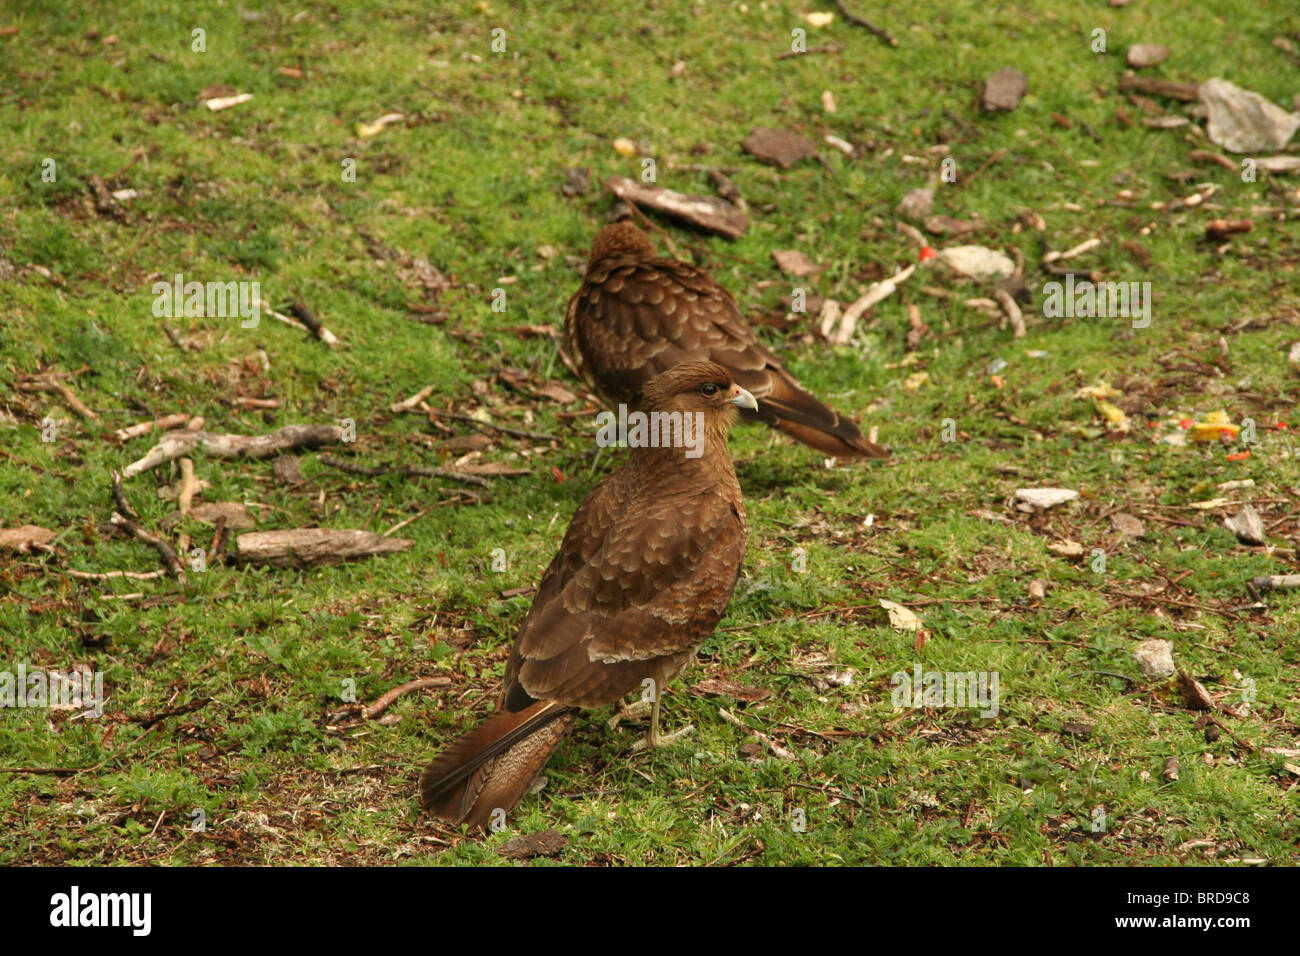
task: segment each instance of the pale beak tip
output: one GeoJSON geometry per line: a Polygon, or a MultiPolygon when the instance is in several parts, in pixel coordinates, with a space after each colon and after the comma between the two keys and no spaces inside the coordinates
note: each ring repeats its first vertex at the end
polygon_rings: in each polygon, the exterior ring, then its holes
{"type": "Polygon", "coordinates": [[[733,404],[740,408],[753,411],[758,410],[758,404],[752,393],[742,387],[737,386],[738,392],[731,400],[733,404]]]}

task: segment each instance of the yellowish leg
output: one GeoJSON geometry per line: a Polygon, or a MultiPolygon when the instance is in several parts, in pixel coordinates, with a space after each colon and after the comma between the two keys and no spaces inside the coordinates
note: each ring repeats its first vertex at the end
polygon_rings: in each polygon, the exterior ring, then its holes
{"type": "Polygon", "coordinates": [[[659,730],[660,702],[657,695],[651,706],[651,722],[645,737],[635,742],[631,748],[633,752],[645,749],[652,750],[666,746],[694,732],[693,725],[687,725],[675,732],[668,734],[661,734],[659,730]]]}

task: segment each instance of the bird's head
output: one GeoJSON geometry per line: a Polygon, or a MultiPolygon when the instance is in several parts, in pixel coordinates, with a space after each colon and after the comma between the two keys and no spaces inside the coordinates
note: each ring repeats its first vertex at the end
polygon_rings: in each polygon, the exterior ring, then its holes
{"type": "Polygon", "coordinates": [[[653,245],[647,235],[633,223],[626,220],[603,227],[594,238],[589,262],[594,263],[609,256],[624,255],[654,256],[655,251],[653,245]]]}
{"type": "Polygon", "coordinates": [[[713,362],[701,361],[680,364],[659,375],[644,387],[642,407],[646,411],[702,413],[707,424],[724,433],[735,421],[738,408],[757,410],[757,402],[751,393],[736,383],[728,369],[713,362]]]}

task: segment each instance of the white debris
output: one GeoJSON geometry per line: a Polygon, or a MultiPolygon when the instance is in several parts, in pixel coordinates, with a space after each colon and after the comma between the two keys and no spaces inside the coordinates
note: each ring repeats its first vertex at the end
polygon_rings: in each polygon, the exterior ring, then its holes
{"type": "Polygon", "coordinates": [[[1012,259],[1002,252],[984,247],[972,245],[947,247],[938,253],[936,260],[954,272],[965,277],[978,280],[999,280],[1009,278],[1015,271],[1015,264],[1012,259]]]}
{"type": "Polygon", "coordinates": [[[1198,97],[1207,111],[1207,134],[1212,141],[1232,152],[1244,153],[1281,150],[1300,127],[1300,118],[1267,100],[1258,93],[1240,88],[1225,79],[1214,77],[1201,84],[1198,97]]]}
{"type": "Polygon", "coordinates": [[[1175,675],[1176,669],[1172,655],[1173,645],[1171,641],[1160,639],[1148,639],[1139,643],[1132,653],[1143,675],[1151,680],[1165,680],[1175,675]]]}
{"type": "Polygon", "coordinates": [[[1027,488],[1016,490],[1015,495],[1016,499],[1038,510],[1045,510],[1078,497],[1078,491],[1060,488],[1027,488]]]}

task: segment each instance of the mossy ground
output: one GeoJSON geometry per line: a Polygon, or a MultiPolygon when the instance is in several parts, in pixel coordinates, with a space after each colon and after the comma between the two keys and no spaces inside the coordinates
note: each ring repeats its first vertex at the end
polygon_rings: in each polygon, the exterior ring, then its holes
{"type": "MultiPolygon", "coordinates": [[[[508,836],[554,826],[569,838],[557,861],[572,864],[1157,864],[1297,861],[1297,761],[1258,748],[1300,748],[1297,592],[1269,594],[1257,609],[1245,582],[1295,567],[1297,463],[1274,425],[1296,416],[1296,370],[1285,359],[1300,317],[1295,178],[1242,176],[1187,155],[1210,144],[1184,129],[1152,130],[1116,86],[1130,42],[1166,42],[1174,53],[1154,74],[1172,79],[1226,78],[1289,105],[1296,68],[1271,38],[1300,30],[1287,3],[1147,1],[1119,10],[1095,3],[922,0],[875,14],[901,41],[892,49],[842,19],[816,30],[798,5],[497,3],[187,4],[128,0],[103,7],[27,2],[0,13],[0,76],[0,520],[58,530],[56,554],[0,558],[0,628],[5,668],[91,665],[105,675],[107,714],[95,722],[26,709],[0,713],[0,860],[9,863],[491,863],[508,836]],[[736,243],[663,226],[731,289],[806,386],[873,425],[896,452],[891,463],[824,467],[819,456],[763,429],[740,429],[732,443],[752,525],[744,578],[721,628],[668,696],[668,724],[694,723],[692,740],[652,755],[627,755],[636,730],[583,719],[503,833],[478,839],[418,817],[414,781],[421,763],[489,706],[529,595],[501,596],[537,582],[576,506],[619,454],[594,454],[592,415],[533,391],[550,380],[580,393],[549,337],[518,330],[560,322],[588,244],[610,205],[603,177],[639,174],[641,155],[656,158],[661,186],[709,192],[699,166],[726,167],[752,209],[753,227],[736,243]],[[555,443],[497,434],[480,459],[528,470],[466,498],[440,479],[357,478],[304,455],[302,485],[275,484],[269,463],[195,459],[206,501],[260,501],[263,527],[403,527],[416,544],[402,555],[304,572],[219,565],[180,583],[74,580],[61,569],[153,571],[156,553],[106,531],[111,473],[152,446],[151,435],[118,445],[113,429],[172,411],[203,416],[212,430],[254,434],[295,422],[356,421],[355,456],[366,463],[447,464],[446,431],[387,407],[429,384],[432,405],[559,437],[555,443]],[[935,212],[989,223],[971,242],[1022,251],[1037,302],[1043,253],[1103,237],[1086,262],[1109,279],[1153,283],[1154,321],[1030,318],[1023,340],[960,303],[982,291],[926,272],[873,310],[849,347],[831,348],[779,304],[794,284],[773,267],[770,251],[796,247],[827,268],[803,286],[846,302],[917,256],[893,225],[898,199],[937,176],[941,143],[965,177],[1003,150],[969,185],[938,184],[935,212]],[[345,343],[334,351],[265,316],[255,330],[221,318],[171,319],[181,350],[153,314],[152,282],[178,273],[205,281],[257,280],[267,301],[304,300],[345,343]],[[1145,636],[1173,640],[1176,660],[1228,706],[1254,688],[1250,711],[1221,720],[1256,751],[1207,737],[1172,686],[1143,682],[1130,651],[1145,636]],[[894,709],[890,674],[924,670],[998,672],[1002,699],[995,719],[961,708],[894,709]],[[755,162],[738,144],[757,125],[839,136],[860,148],[781,172],[755,162]],[[1162,445],[1167,421],[1219,410],[1260,425],[1250,457],[1233,461],[1221,445],[1162,445]],[[402,697],[383,720],[332,730],[346,681],[364,702],[413,677],[438,675],[453,686],[402,697]],[[1014,113],[981,116],[972,105],[982,77],[1010,63],[1027,73],[1031,93],[1014,113]],[[24,375],[88,367],[69,383],[101,421],[77,418],[57,395],[18,390],[24,375]],[[1008,504],[1015,489],[1038,484],[1078,489],[1079,499],[1032,518],[1008,504]],[[1251,500],[1279,551],[1240,546],[1221,520],[1251,500]],[[1113,434],[1077,388],[1105,380],[1133,428],[1113,434]],[[772,692],[749,706],[688,690],[706,677],[772,692]],[[1255,217],[1256,228],[1221,251],[1203,235],[1209,218],[1255,217]],[[777,60],[797,26],[841,52],[777,60]],[[929,638],[889,627],[880,598],[914,608],[929,638]],[[717,714],[721,705],[795,754],[780,760],[717,714]],[[1105,572],[1047,550],[1063,538],[1106,553],[1105,572]],[[1205,208],[1153,211],[1202,183],[1219,187],[1205,208]],[[1189,508],[1230,479],[1254,479],[1222,509],[1189,508]],[[210,113],[199,92],[220,83],[254,98],[210,113]],[[904,350],[908,303],[933,330],[915,354],[904,350]],[[590,167],[595,189],[571,198],[559,189],[569,167],[590,167]],[[95,178],[138,197],[96,208],[95,178]],[[363,139],[356,127],[392,111],[405,119],[363,139]],[[1136,541],[1113,530],[1120,512],[1145,522],[1136,541]],[[248,397],[282,399],[282,408],[248,411],[248,397]],[[1107,30],[1107,54],[1089,49],[1096,28],[1107,30]],[[491,289],[507,289],[507,311],[493,312],[491,289]],[[491,573],[492,549],[506,551],[507,571],[491,573]],[[612,150],[616,136],[636,142],[632,158],[612,150]],[[1284,222],[1252,209],[1291,209],[1284,222]]],[[[154,494],[179,474],[167,466],[126,483],[145,525],[158,530],[176,505],[154,494]]],[[[182,522],[171,532],[207,542],[212,527],[182,522]]]]}

